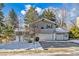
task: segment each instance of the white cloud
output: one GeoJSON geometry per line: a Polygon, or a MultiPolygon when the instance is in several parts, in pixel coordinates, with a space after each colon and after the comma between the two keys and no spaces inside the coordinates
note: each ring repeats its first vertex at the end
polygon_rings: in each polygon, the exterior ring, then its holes
{"type": "Polygon", "coordinates": [[[72,8],[70,11],[70,17],[75,17],[76,15],[76,8],[72,8]]]}
{"type": "Polygon", "coordinates": [[[27,10],[33,5],[25,5],[25,9],[27,9],[27,10]]]}
{"type": "Polygon", "coordinates": [[[57,8],[53,8],[56,10],[54,11],[58,20],[61,19],[62,19],[62,10],[57,8]]]}
{"type": "MultiPolygon", "coordinates": [[[[29,9],[32,5],[25,5],[25,9],[23,10],[21,10],[21,14],[25,15],[25,14],[29,9]]],[[[35,8],[37,9],[35,9],[39,15],[40,14],[42,13],[42,8],[38,7],[35,8]]]]}
{"type": "Polygon", "coordinates": [[[26,13],[32,5],[25,5],[25,9],[23,10],[21,10],[21,14],[23,15],[27,14],[26,13]]]}
{"type": "Polygon", "coordinates": [[[70,12],[70,17],[74,17],[76,15],[72,12],[70,12]]]}
{"type": "Polygon", "coordinates": [[[21,10],[21,14],[25,15],[26,11],[25,10],[21,10]]]}
{"type": "Polygon", "coordinates": [[[35,9],[39,15],[42,11],[42,8],[36,7],[36,9],[35,9]]]}
{"type": "Polygon", "coordinates": [[[72,8],[73,13],[75,10],[76,12],[76,8],[72,8]]]}

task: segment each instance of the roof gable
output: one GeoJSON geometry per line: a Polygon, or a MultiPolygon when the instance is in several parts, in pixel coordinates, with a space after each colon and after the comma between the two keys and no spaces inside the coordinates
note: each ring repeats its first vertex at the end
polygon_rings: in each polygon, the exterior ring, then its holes
{"type": "Polygon", "coordinates": [[[45,18],[41,18],[43,19],[40,19],[31,23],[29,23],[29,25],[37,23],[41,21],[45,21],[51,23],[51,24],[55,24],[56,23],[52,21],[45,18]]]}

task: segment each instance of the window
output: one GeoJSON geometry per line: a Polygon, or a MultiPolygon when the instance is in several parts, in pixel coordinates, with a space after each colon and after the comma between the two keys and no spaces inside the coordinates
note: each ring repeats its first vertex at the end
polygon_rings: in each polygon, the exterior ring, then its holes
{"type": "Polygon", "coordinates": [[[41,27],[41,29],[44,29],[44,27],[41,27]]]}
{"type": "Polygon", "coordinates": [[[46,28],[49,29],[47,28],[52,28],[52,25],[47,25],[46,28]]]}

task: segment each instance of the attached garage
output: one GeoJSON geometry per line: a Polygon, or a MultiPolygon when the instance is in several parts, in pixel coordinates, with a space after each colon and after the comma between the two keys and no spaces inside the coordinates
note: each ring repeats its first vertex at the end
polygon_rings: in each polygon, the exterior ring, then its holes
{"type": "Polygon", "coordinates": [[[63,40],[63,35],[61,34],[56,34],[56,39],[54,40],[63,40]]]}
{"type": "Polygon", "coordinates": [[[49,41],[53,40],[53,34],[38,34],[38,37],[41,39],[38,41],[49,41]]]}
{"type": "Polygon", "coordinates": [[[67,30],[60,28],[56,28],[56,33],[55,40],[68,40],[69,39],[69,35],[67,30]]]}
{"type": "Polygon", "coordinates": [[[37,37],[39,37],[39,41],[50,41],[54,40],[54,32],[53,34],[54,30],[52,29],[41,29],[39,33],[36,34],[37,37]]]}
{"type": "Polygon", "coordinates": [[[68,40],[69,39],[69,35],[67,30],[60,28],[56,28],[56,31],[54,32],[48,31],[44,33],[44,32],[38,34],[37,37],[39,37],[39,41],[57,41],[68,40]]]}

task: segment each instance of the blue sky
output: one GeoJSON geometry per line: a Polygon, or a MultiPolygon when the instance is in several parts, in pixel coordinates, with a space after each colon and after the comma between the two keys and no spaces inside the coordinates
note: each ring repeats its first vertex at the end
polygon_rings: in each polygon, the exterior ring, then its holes
{"type": "Polygon", "coordinates": [[[42,9],[50,7],[58,8],[62,8],[63,4],[61,2],[60,4],[56,3],[5,3],[5,7],[3,8],[3,12],[5,16],[7,16],[10,10],[13,9],[15,10],[16,14],[20,17],[21,15],[21,20],[19,21],[23,22],[22,18],[23,20],[22,16],[23,18],[23,16],[21,12],[22,11],[26,10],[27,8],[28,7],[25,7],[30,5],[34,7],[38,7],[38,8],[42,9]]]}
{"type": "MultiPolygon", "coordinates": [[[[65,3],[67,4],[61,3],[5,3],[5,7],[3,8],[3,12],[5,16],[7,16],[9,12],[10,9],[14,9],[16,13],[20,18],[21,15],[21,22],[23,22],[22,18],[23,20],[22,16],[23,18],[23,13],[24,15],[25,11],[28,11],[30,5],[31,6],[36,7],[36,10],[39,12],[37,13],[41,13],[41,9],[42,10],[46,8],[50,8],[49,7],[60,9],[65,8],[67,9],[67,18],[66,16],[67,20],[71,20],[76,19],[77,16],[79,16],[79,4],[71,4],[67,3],[69,4],[65,3]]],[[[59,15],[62,13],[58,12],[59,15]]]]}
{"type": "Polygon", "coordinates": [[[73,6],[72,4],[68,4],[58,3],[5,3],[5,6],[3,10],[4,14],[7,15],[10,9],[14,9],[17,14],[17,15],[21,15],[21,11],[25,9],[26,9],[25,6],[26,5],[30,5],[36,7],[38,7],[42,9],[50,7],[55,8],[64,8],[65,7],[69,10],[74,7],[73,6]]]}
{"type": "Polygon", "coordinates": [[[62,8],[63,4],[61,2],[60,4],[56,3],[8,3],[6,4],[5,2],[5,6],[3,10],[4,14],[7,15],[7,14],[12,7],[18,15],[22,13],[20,13],[21,11],[21,10],[25,9],[25,5],[31,5],[37,7],[39,7],[43,9],[43,8],[47,8],[51,6],[52,7],[62,8]]]}

